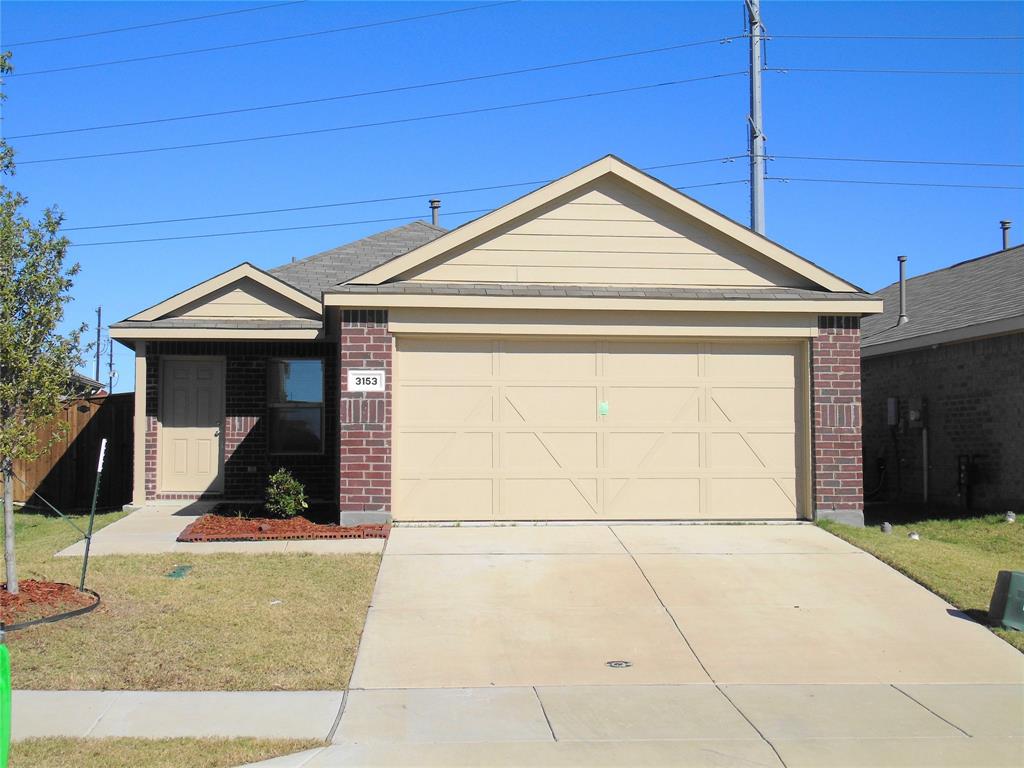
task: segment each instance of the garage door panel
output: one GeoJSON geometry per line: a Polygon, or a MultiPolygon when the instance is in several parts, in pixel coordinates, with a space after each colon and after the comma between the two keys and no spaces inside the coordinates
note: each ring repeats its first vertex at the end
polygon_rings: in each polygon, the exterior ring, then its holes
{"type": "Polygon", "coordinates": [[[749,519],[798,517],[797,470],[800,439],[797,365],[803,359],[798,342],[519,339],[447,339],[409,343],[399,336],[396,365],[395,450],[395,519],[749,519]]]}
{"type": "Polygon", "coordinates": [[[624,380],[641,377],[648,381],[697,379],[698,375],[698,359],[699,345],[695,343],[679,343],[669,344],[653,342],[609,342],[606,349],[607,354],[604,360],[604,376],[624,380]]]}
{"type": "Polygon", "coordinates": [[[712,518],[728,519],[794,518],[797,514],[795,487],[795,479],[773,477],[757,478],[724,476],[711,478],[708,494],[708,501],[712,518]]]}
{"type": "Polygon", "coordinates": [[[548,341],[509,340],[501,343],[500,375],[503,379],[537,381],[539,374],[545,380],[551,382],[570,380],[591,380],[597,375],[598,341],[564,342],[554,346],[548,341]]]}
{"type": "Polygon", "coordinates": [[[486,520],[494,517],[493,500],[493,485],[496,481],[491,478],[456,478],[432,477],[428,479],[413,479],[400,477],[395,481],[396,505],[401,511],[401,520],[433,520],[442,519],[465,520],[486,520]]]}
{"type": "Polygon", "coordinates": [[[483,471],[494,469],[493,454],[493,434],[489,432],[406,432],[403,437],[401,451],[396,453],[396,466],[399,471],[416,472],[426,470],[440,471],[466,468],[483,471]]]}
{"type": "Polygon", "coordinates": [[[795,436],[791,433],[735,433],[723,432],[709,435],[709,465],[710,469],[727,468],[756,468],[770,470],[786,471],[795,465],[795,436]]]}
{"type": "Polygon", "coordinates": [[[700,435],[696,432],[612,432],[607,435],[606,468],[612,472],[641,470],[654,472],[667,470],[684,471],[696,471],[700,465],[700,435]]]}
{"type": "Polygon", "coordinates": [[[405,385],[400,388],[400,398],[404,424],[409,426],[446,425],[481,425],[493,423],[493,406],[494,390],[491,386],[405,385]]]}
{"type": "Polygon", "coordinates": [[[731,424],[739,426],[775,424],[792,430],[795,417],[795,401],[793,388],[763,386],[759,387],[735,387],[711,386],[709,393],[713,407],[709,408],[708,421],[713,424],[731,424]]]}
{"type": "Polygon", "coordinates": [[[562,425],[575,424],[596,424],[599,392],[595,386],[505,386],[503,390],[501,417],[503,422],[511,425],[522,424],[562,425]]]}
{"type": "Polygon", "coordinates": [[[529,477],[525,478],[506,478],[502,482],[501,516],[510,519],[522,518],[524,510],[530,510],[529,516],[541,519],[591,519],[599,517],[597,496],[598,480],[593,477],[529,477]]]}
{"type": "Polygon", "coordinates": [[[424,337],[409,337],[400,339],[401,365],[400,375],[403,381],[422,380],[450,381],[454,379],[477,379],[488,380],[493,376],[492,365],[492,354],[495,342],[488,340],[465,340],[454,346],[447,340],[424,337]]]}
{"type": "Polygon", "coordinates": [[[706,375],[711,379],[724,379],[732,381],[755,381],[774,380],[782,382],[794,382],[796,368],[796,356],[795,352],[780,345],[732,343],[710,343],[706,362],[706,375]]]}
{"type": "Polygon", "coordinates": [[[501,437],[501,452],[503,459],[503,466],[512,471],[543,468],[552,470],[581,469],[594,472],[598,465],[598,434],[591,432],[567,433],[532,432],[506,432],[501,437]]]}
{"type": "Polygon", "coordinates": [[[620,425],[655,424],[662,425],[668,424],[699,423],[699,386],[695,384],[689,387],[671,386],[636,386],[610,385],[606,387],[606,400],[608,407],[607,424],[612,427],[620,425]]]}
{"type": "Polygon", "coordinates": [[[606,518],[614,519],[701,518],[700,483],[699,478],[659,477],[652,478],[634,477],[630,478],[611,478],[607,481],[608,497],[606,518]]]}

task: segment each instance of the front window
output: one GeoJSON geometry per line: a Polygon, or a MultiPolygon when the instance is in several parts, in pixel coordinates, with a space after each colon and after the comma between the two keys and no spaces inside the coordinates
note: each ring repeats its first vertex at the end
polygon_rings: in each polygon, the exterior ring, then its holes
{"type": "Polygon", "coordinates": [[[279,359],[269,361],[269,426],[270,452],[276,454],[298,454],[321,453],[323,449],[323,361],[316,359],[279,359]]]}

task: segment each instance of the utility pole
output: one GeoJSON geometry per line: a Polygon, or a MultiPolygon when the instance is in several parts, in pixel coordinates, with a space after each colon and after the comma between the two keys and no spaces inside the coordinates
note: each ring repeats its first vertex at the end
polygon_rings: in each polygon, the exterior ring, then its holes
{"type": "Polygon", "coordinates": [[[749,40],[749,80],[750,86],[749,143],[751,202],[751,228],[760,235],[765,233],[764,179],[765,175],[765,138],[763,133],[761,75],[762,70],[761,53],[763,30],[760,13],[760,0],[745,0],[750,31],[749,40]]]}
{"type": "Polygon", "coordinates": [[[95,373],[94,380],[100,382],[101,356],[101,339],[102,317],[102,308],[101,306],[96,309],[97,318],[96,325],[96,341],[95,364],[95,373]]]}
{"type": "Polygon", "coordinates": [[[113,340],[110,338],[108,330],[108,386],[107,390],[108,394],[113,394],[114,374],[113,340]]]}

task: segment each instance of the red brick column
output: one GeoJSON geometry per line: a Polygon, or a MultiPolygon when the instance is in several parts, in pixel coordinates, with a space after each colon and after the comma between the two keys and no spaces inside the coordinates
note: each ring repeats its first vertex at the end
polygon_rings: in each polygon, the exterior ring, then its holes
{"type": "Polygon", "coordinates": [[[818,326],[818,334],[811,342],[811,381],[813,420],[812,438],[814,461],[813,489],[815,517],[838,520],[863,525],[863,483],[861,418],[860,333],[859,317],[839,316],[820,316],[818,326]]]}
{"type": "Polygon", "coordinates": [[[391,506],[391,480],[392,356],[392,338],[388,331],[387,311],[383,310],[344,310],[341,315],[339,342],[340,365],[339,444],[340,482],[339,507],[343,524],[390,520],[391,506]],[[383,369],[385,373],[385,392],[347,392],[348,370],[362,368],[383,369]]]}
{"type": "Polygon", "coordinates": [[[157,494],[158,430],[158,404],[160,357],[153,354],[148,354],[146,362],[145,400],[146,404],[145,425],[145,466],[144,470],[145,496],[146,500],[154,500],[157,494]]]}

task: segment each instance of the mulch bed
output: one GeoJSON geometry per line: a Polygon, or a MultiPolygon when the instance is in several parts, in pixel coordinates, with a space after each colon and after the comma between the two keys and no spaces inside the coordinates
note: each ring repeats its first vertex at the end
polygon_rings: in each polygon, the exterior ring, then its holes
{"type": "Polygon", "coordinates": [[[0,616],[4,625],[21,623],[59,614],[88,606],[96,602],[97,598],[93,595],[81,592],[70,584],[28,579],[19,581],[19,592],[16,596],[8,593],[5,588],[0,592],[0,616]]]}
{"type": "Polygon", "coordinates": [[[314,523],[303,517],[283,519],[234,517],[211,514],[206,514],[189,524],[176,539],[181,542],[288,540],[347,539],[387,538],[391,528],[389,524],[344,527],[339,525],[314,523]]]}

